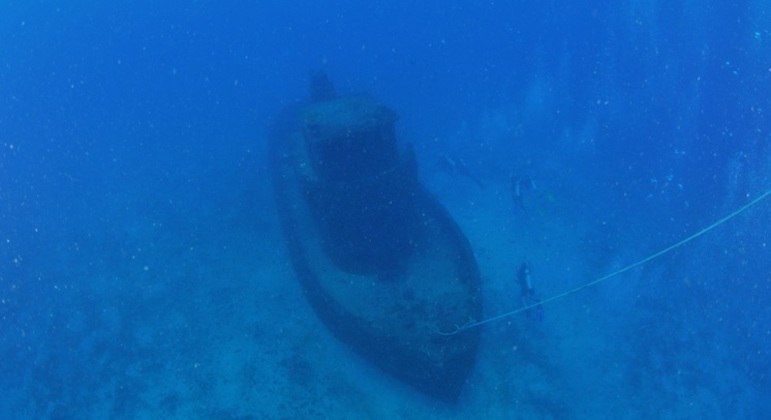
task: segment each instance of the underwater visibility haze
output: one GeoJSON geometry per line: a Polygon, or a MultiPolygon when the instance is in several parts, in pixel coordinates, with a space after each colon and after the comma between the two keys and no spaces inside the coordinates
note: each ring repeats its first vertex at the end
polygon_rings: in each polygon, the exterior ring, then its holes
{"type": "Polygon", "coordinates": [[[239,418],[651,418],[764,419],[771,413],[771,249],[771,4],[767,1],[454,1],[438,2],[276,1],[103,2],[3,1],[0,15],[0,418],[239,418]]]}

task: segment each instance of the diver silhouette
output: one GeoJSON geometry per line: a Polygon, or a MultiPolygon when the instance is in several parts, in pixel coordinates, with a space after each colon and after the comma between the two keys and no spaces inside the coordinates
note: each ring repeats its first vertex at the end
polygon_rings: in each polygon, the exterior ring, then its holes
{"type": "Polygon", "coordinates": [[[485,185],[480,178],[475,175],[463,158],[459,157],[454,158],[444,154],[440,154],[437,160],[437,166],[442,170],[455,177],[464,177],[471,181],[481,189],[485,189],[485,185]]]}
{"type": "Polygon", "coordinates": [[[521,176],[516,176],[512,173],[510,176],[510,185],[512,197],[515,207],[519,208],[525,213],[527,213],[527,209],[525,205],[525,194],[528,194],[536,190],[535,182],[527,175],[521,176]]]}
{"type": "Polygon", "coordinates": [[[541,305],[541,301],[537,296],[533,285],[531,272],[529,264],[526,262],[522,262],[517,272],[517,278],[521,291],[521,298],[523,307],[535,306],[525,311],[528,319],[539,322],[543,320],[544,316],[543,306],[541,305]]]}

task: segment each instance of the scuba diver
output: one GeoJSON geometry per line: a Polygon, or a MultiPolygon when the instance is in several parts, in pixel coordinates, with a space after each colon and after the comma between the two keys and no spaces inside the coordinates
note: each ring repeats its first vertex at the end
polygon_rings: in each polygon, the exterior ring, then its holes
{"type": "Polygon", "coordinates": [[[527,262],[522,262],[517,272],[517,278],[521,291],[521,296],[523,307],[537,305],[525,311],[527,318],[534,321],[542,321],[544,316],[543,307],[540,303],[540,299],[537,297],[532,283],[532,279],[530,267],[527,262]]]}
{"type": "Polygon", "coordinates": [[[515,176],[513,173],[510,177],[511,189],[512,198],[515,206],[519,208],[527,214],[527,210],[524,203],[526,191],[532,192],[536,190],[535,184],[530,177],[526,175],[522,176],[515,176]]]}
{"type": "Polygon", "coordinates": [[[453,158],[445,154],[441,154],[438,159],[437,164],[440,168],[453,176],[462,176],[474,182],[480,189],[484,189],[485,187],[484,183],[476,176],[472,172],[469,168],[468,164],[461,158],[453,158]]]}

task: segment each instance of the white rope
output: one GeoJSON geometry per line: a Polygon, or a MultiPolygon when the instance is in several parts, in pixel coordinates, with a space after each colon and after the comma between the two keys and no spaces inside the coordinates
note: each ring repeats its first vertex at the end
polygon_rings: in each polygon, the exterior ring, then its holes
{"type": "Polygon", "coordinates": [[[506,318],[563,298],[600,283],[645,264],[686,244],[711,231],[741,214],[759,203],[771,194],[771,189],[734,211],[693,234],[634,263],[591,281],[552,296],[535,303],[524,306],[517,309],[494,316],[478,321],[471,321],[465,324],[455,326],[455,330],[448,332],[437,331],[441,335],[454,335],[464,331],[506,318]]]}

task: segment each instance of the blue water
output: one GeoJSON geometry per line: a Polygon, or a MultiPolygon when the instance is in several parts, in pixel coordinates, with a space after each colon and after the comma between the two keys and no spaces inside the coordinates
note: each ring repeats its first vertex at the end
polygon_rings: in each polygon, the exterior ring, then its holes
{"type": "Polygon", "coordinates": [[[541,322],[522,315],[485,326],[476,366],[458,404],[449,405],[424,397],[375,370],[330,335],[304,300],[283,247],[267,172],[267,126],[282,106],[305,97],[309,71],[324,68],[341,91],[370,92],[399,113],[399,139],[415,147],[421,179],[451,213],[471,241],[482,274],[486,313],[491,316],[520,306],[516,268],[527,259],[539,298],[552,296],[630,264],[694,232],[771,188],[771,5],[761,1],[709,2],[409,2],[159,2],[5,1],[0,8],[0,418],[763,418],[771,412],[771,249],[768,224],[771,203],[768,199],[704,236],[644,266],[544,306],[541,322]],[[525,211],[512,201],[511,177],[528,176],[536,185],[524,198],[525,211]],[[436,165],[439,155],[463,160],[480,183],[436,165]]]}

